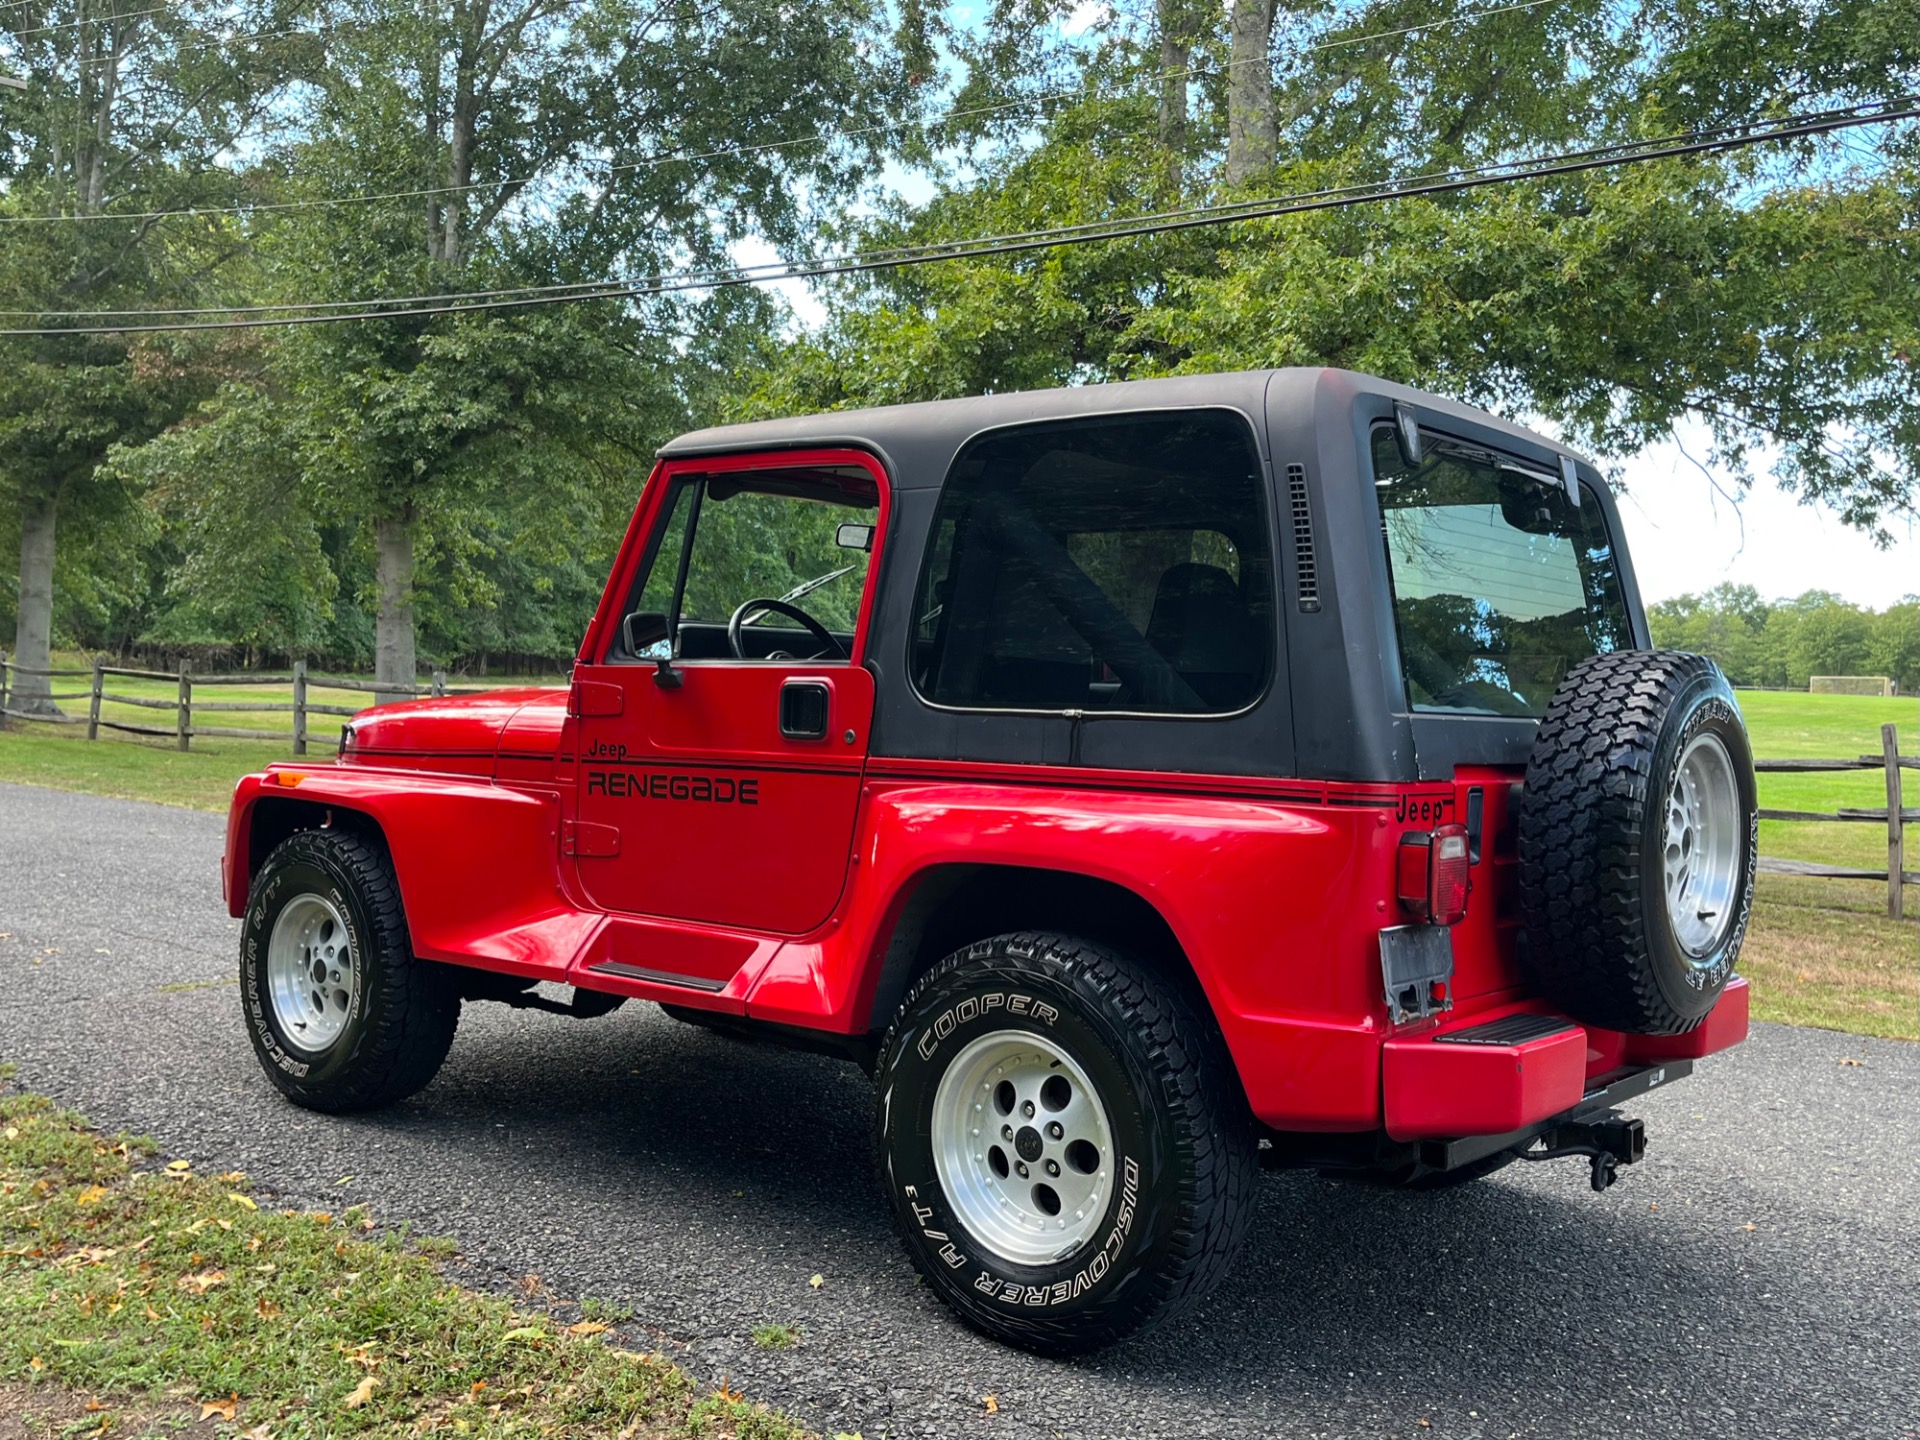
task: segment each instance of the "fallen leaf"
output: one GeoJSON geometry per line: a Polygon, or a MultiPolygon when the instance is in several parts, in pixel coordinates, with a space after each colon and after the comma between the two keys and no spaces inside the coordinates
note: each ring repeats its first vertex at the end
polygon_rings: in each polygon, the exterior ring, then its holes
{"type": "Polygon", "coordinates": [[[1840,1066],[1860,1068],[1864,1063],[1859,1059],[1850,1057],[1843,1057],[1839,1061],[1840,1066]]]}
{"type": "Polygon", "coordinates": [[[361,1408],[371,1400],[373,1392],[379,1383],[376,1377],[370,1374],[365,1376],[343,1402],[343,1408],[349,1410],[361,1408]]]}
{"type": "Polygon", "coordinates": [[[808,1282],[811,1288],[820,1289],[824,1284],[824,1279],[821,1274],[815,1273],[808,1282]]]}
{"type": "Polygon", "coordinates": [[[237,1192],[230,1192],[228,1196],[229,1200],[249,1210],[258,1210],[257,1203],[250,1197],[237,1192]]]}
{"type": "Polygon", "coordinates": [[[282,1312],[280,1308],[264,1296],[260,1296],[256,1303],[256,1310],[261,1318],[270,1320],[278,1317],[282,1312]]]}
{"type": "Polygon", "coordinates": [[[216,1418],[231,1421],[235,1418],[238,1400],[237,1393],[225,1400],[201,1402],[200,1421],[216,1418]]]}
{"type": "Polygon", "coordinates": [[[579,1336],[588,1336],[603,1333],[609,1330],[609,1325],[598,1321],[584,1320],[568,1326],[568,1333],[579,1336]]]}
{"type": "Polygon", "coordinates": [[[1753,1232],[1757,1230],[1757,1226],[1751,1222],[1747,1222],[1741,1228],[1747,1232],[1753,1232]]]}
{"type": "Polygon", "coordinates": [[[999,1408],[997,1397],[992,1394],[988,1394],[983,1399],[984,1412],[989,1415],[997,1413],[999,1408]]]}
{"type": "Polygon", "coordinates": [[[333,1218],[331,1212],[321,1211],[312,1213],[312,1218],[316,1224],[327,1225],[331,1223],[333,1218]]]}
{"type": "Polygon", "coordinates": [[[728,1378],[724,1373],[715,1392],[716,1397],[730,1403],[737,1403],[744,1399],[744,1392],[737,1392],[730,1389],[728,1378]]]}
{"type": "Polygon", "coordinates": [[[3,1133],[5,1139],[10,1141],[18,1138],[19,1132],[18,1128],[14,1126],[8,1126],[3,1133]]]}
{"type": "Polygon", "coordinates": [[[162,1320],[162,1315],[150,1304],[145,1307],[145,1315],[148,1320],[157,1323],[162,1320]]]}
{"type": "Polygon", "coordinates": [[[191,1290],[194,1294],[203,1295],[210,1289],[225,1283],[226,1277],[222,1269],[209,1269],[184,1275],[179,1278],[178,1284],[181,1288],[191,1290]]]}
{"type": "Polygon", "coordinates": [[[108,1196],[109,1192],[106,1188],[98,1185],[90,1185],[81,1191],[77,1198],[76,1203],[80,1205],[88,1205],[96,1203],[108,1196]]]}
{"type": "Polygon", "coordinates": [[[268,1423],[263,1423],[246,1432],[242,1432],[242,1440],[273,1440],[271,1429],[268,1423]]]}
{"type": "Polygon", "coordinates": [[[168,1162],[166,1170],[175,1174],[183,1174],[191,1170],[191,1161],[182,1159],[168,1162]]]}
{"type": "Polygon", "coordinates": [[[476,1396],[487,1387],[485,1380],[478,1380],[473,1382],[470,1388],[470,1394],[476,1396]]]}
{"type": "Polygon", "coordinates": [[[37,1372],[44,1369],[44,1363],[38,1355],[31,1357],[29,1364],[30,1369],[37,1372]]]}
{"type": "Polygon", "coordinates": [[[232,1185],[236,1185],[244,1182],[247,1178],[246,1172],[236,1170],[223,1173],[216,1177],[217,1182],[232,1185]]]}
{"type": "Polygon", "coordinates": [[[509,1341],[541,1341],[547,1338],[544,1329],[536,1325],[515,1328],[504,1333],[501,1339],[509,1341]]]}
{"type": "Polygon", "coordinates": [[[352,1182],[356,1178],[352,1173],[341,1177],[335,1183],[336,1186],[344,1186],[352,1182]]]}
{"type": "Polygon", "coordinates": [[[98,1401],[97,1397],[90,1397],[84,1408],[86,1413],[100,1413],[110,1408],[98,1401]]]}

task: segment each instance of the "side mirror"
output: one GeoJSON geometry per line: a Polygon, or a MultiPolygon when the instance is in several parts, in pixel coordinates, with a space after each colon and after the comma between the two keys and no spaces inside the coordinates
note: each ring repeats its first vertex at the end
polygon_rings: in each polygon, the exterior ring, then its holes
{"type": "Polygon", "coordinates": [[[622,623],[622,632],[627,651],[636,659],[655,662],[672,660],[672,651],[669,620],[664,613],[636,611],[625,616],[622,623]]]}

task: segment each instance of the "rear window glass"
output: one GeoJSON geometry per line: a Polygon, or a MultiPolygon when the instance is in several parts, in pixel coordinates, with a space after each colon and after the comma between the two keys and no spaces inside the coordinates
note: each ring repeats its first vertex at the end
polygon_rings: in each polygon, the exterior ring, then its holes
{"type": "Polygon", "coordinates": [[[1616,556],[1602,513],[1589,492],[1577,508],[1558,483],[1505,469],[1493,453],[1435,438],[1418,470],[1405,466],[1391,430],[1374,431],[1372,451],[1407,699],[1413,710],[1520,716],[1542,715],[1561,676],[1582,658],[1633,645],[1616,556]]]}
{"type": "Polygon", "coordinates": [[[1263,692],[1275,650],[1269,552],[1256,451],[1246,421],[1224,411],[1201,411],[1167,415],[1129,416],[997,432],[962,451],[943,491],[917,600],[912,671],[918,691],[932,702],[955,707],[1208,714],[1244,709],[1263,692]]]}

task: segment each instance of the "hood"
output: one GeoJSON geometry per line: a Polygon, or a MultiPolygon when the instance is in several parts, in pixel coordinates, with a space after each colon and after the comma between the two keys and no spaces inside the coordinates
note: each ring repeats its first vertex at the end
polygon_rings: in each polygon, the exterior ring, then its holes
{"type": "Polygon", "coordinates": [[[511,750],[538,750],[549,766],[558,744],[567,695],[565,688],[521,687],[477,694],[426,698],[376,707],[359,713],[347,724],[351,735],[341,754],[343,763],[469,775],[493,778],[503,736],[511,735],[511,750]],[[523,711],[533,712],[525,725],[517,720],[523,711]]]}

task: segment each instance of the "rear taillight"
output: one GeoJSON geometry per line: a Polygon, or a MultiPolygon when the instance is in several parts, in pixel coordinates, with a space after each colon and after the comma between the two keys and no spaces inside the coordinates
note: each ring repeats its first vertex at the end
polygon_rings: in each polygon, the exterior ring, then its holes
{"type": "Polygon", "coordinates": [[[1465,916],[1471,885],[1471,859],[1466,826],[1456,824],[1443,826],[1431,832],[1414,832],[1402,836],[1397,856],[1396,891],[1401,904],[1417,919],[1444,926],[1456,924],[1465,916]]]}

